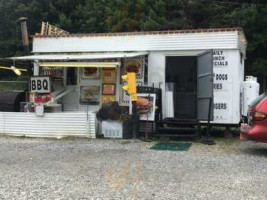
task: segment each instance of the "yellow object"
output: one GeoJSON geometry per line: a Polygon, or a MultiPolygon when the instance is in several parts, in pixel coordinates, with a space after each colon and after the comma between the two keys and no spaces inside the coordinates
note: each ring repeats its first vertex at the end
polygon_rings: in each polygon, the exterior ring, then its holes
{"type": "Polygon", "coordinates": [[[102,104],[110,103],[111,102],[115,102],[116,100],[116,96],[112,95],[102,95],[102,104]]]}
{"type": "Polygon", "coordinates": [[[137,93],[133,94],[131,94],[131,101],[137,101],[137,93]]]}
{"type": "Polygon", "coordinates": [[[116,68],[118,65],[118,63],[114,62],[95,62],[97,63],[89,62],[40,62],[39,65],[41,67],[53,67],[57,68],[68,67],[78,67],[76,68],[82,67],[80,68],[87,67],[106,68],[116,68]]]}
{"type": "Polygon", "coordinates": [[[0,69],[12,70],[16,75],[20,76],[22,74],[21,71],[28,71],[25,69],[21,69],[17,68],[14,66],[8,67],[0,66],[0,69]]]}
{"type": "MultiPolygon", "coordinates": [[[[13,70],[9,67],[8,67],[0,66],[0,69],[13,70]]],[[[16,68],[17,69],[21,71],[26,71],[24,72],[28,71],[26,69],[16,68]]]]}
{"type": "Polygon", "coordinates": [[[15,74],[17,74],[19,76],[22,74],[21,71],[14,66],[11,66],[11,68],[15,74]]]}
{"type": "Polygon", "coordinates": [[[128,92],[130,94],[132,102],[133,101],[137,101],[137,97],[136,84],[136,73],[130,72],[128,72],[127,75],[123,75],[122,78],[123,80],[127,82],[127,84],[122,87],[123,89],[124,90],[128,92]]]}

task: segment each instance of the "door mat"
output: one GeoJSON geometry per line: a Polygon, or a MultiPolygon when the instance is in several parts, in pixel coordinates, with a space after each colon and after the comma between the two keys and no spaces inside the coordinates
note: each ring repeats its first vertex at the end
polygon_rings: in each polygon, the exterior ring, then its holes
{"type": "Polygon", "coordinates": [[[161,150],[178,151],[188,151],[192,145],[192,143],[158,143],[154,145],[149,149],[157,150],[161,150]]]}

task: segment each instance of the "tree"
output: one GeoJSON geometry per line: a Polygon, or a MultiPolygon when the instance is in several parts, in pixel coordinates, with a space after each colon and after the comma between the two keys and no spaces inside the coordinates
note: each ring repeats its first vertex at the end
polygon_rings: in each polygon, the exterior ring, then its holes
{"type": "Polygon", "coordinates": [[[106,0],[101,0],[97,1],[93,0],[88,0],[83,3],[76,5],[75,9],[74,10],[74,22],[76,30],[78,29],[81,32],[106,32],[107,30],[106,24],[105,21],[106,16],[105,13],[106,0]]]}
{"type": "Polygon", "coordinates": [[[142,14],[141,25],[141,29],[145,31],[162,30],[166,27],[166,20],[165,15],[166,5],[164,1],[160,0],[155,0],[157,1],[147,1],[147,5],[144,8],[144,10],[142,14]]]}
{"type": "Polygon", "coordinates": [[[139,31],[140,29],[140,8],[141,10],[140,4],[144,5],[143,4],[143,1],[133,0],[115,0],[114,2],[113,0],[113,5],[111,6],[106,7],[105,12],[106,10],[106,23],[107,27],[110,32],[134,31],[139,31]]]}
{"type": "Polygon", "coordinates": [[[227,12],[221,12],[220,15],[215,16],[214,18],[210,20],[210,27],[243,27],[246,37],[248,41],[247,53],[247,57],[245,65],[246,73],[254,75],[258,77],[262,83],[266,77],[267,69],[267,27],[262,24],[267,24],[267,6],[252,4],[239,4],[237,5],[233,5],[233,8],[227,12]]]}
{"type": "Polygon", "coordinates": [[[242,27],[243,27],[248,41],[246,68],[246,72],[250,74],[255,75],[263,79],[266,72],[267,50],[266,44],[267,42],[267,30],[266,26],[267,22],[267,5],[265,1],[261,0],[251,0],[248,4],[241,0],[222,1],[214,0],[111,0],[27,0],[0,0],[0,10],[2,22],[0,24],[0,57],[6,57],[23,54],[23,49],[21,39],[20,26],[16,19],[23,16],[29,18],[28,23],[29,34],[33,35],[37,32],[40,32],[41,21],[46,21],[63,29],[72,33],[87,32],[113,32],[136,31],[149,31],[200,28],[242,27]]]}

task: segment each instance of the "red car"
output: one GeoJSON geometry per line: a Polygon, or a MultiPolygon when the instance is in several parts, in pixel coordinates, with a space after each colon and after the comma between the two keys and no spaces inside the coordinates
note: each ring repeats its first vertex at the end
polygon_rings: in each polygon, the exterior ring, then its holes
{"type": "Polygon", "coordinates": [[[267,143],[267,93],[263,93],[250,104],[250,107],[248,113],[248,124],[241,124],[240,128],[241,132],[240,138],[242,139],[251,140],[259,142],[267,143]]]}

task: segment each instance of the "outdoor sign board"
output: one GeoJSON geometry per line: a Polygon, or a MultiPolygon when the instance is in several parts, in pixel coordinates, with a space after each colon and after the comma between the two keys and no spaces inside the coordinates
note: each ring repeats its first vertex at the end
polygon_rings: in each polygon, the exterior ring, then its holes
{"type": "Polygon", "coordinates": [[[32,92],[41,93],[50,93],[51,91],[51,84],[50,77],[42,77],[34,76],[36,77],[31,77],[30,87],[30,91],[32,92]]]}
{"type": "MultiPolygon", "coordinates": [[[[138,93],[137,96],[137,100],[136,105],[137,103],[137,109],[139,113],[140,119],[140,120],[145,121],[154,121],[155,119],[156,101],[156,94],[142,93],[138,93]]],[[[131,115],[132,113],[132,103],[130,103],[130,104],[129,110],[131,115]]]]}
{"type": "MultiPolygon", "coordinates": [[[[241,57],[239,61],[239,52],[234,50],[213,50],[213,78],[214,82],[213,86],[214,94],[214,122],[217,123],[227,124],[234,123],[238,123],[240,119],[240,90],[239,75],[241,72],[241,68],[242,62],[241,57]]],[[[243,82],[243,76],[242,79],[240,78],[243,82]]]]}
{"type": "Polygon", "coordinates": [[[100,91],[100,86],[80,86],[80,104],[94,105],[98,105],[100,102],[100,96],[101,98],[100,91]]]}

